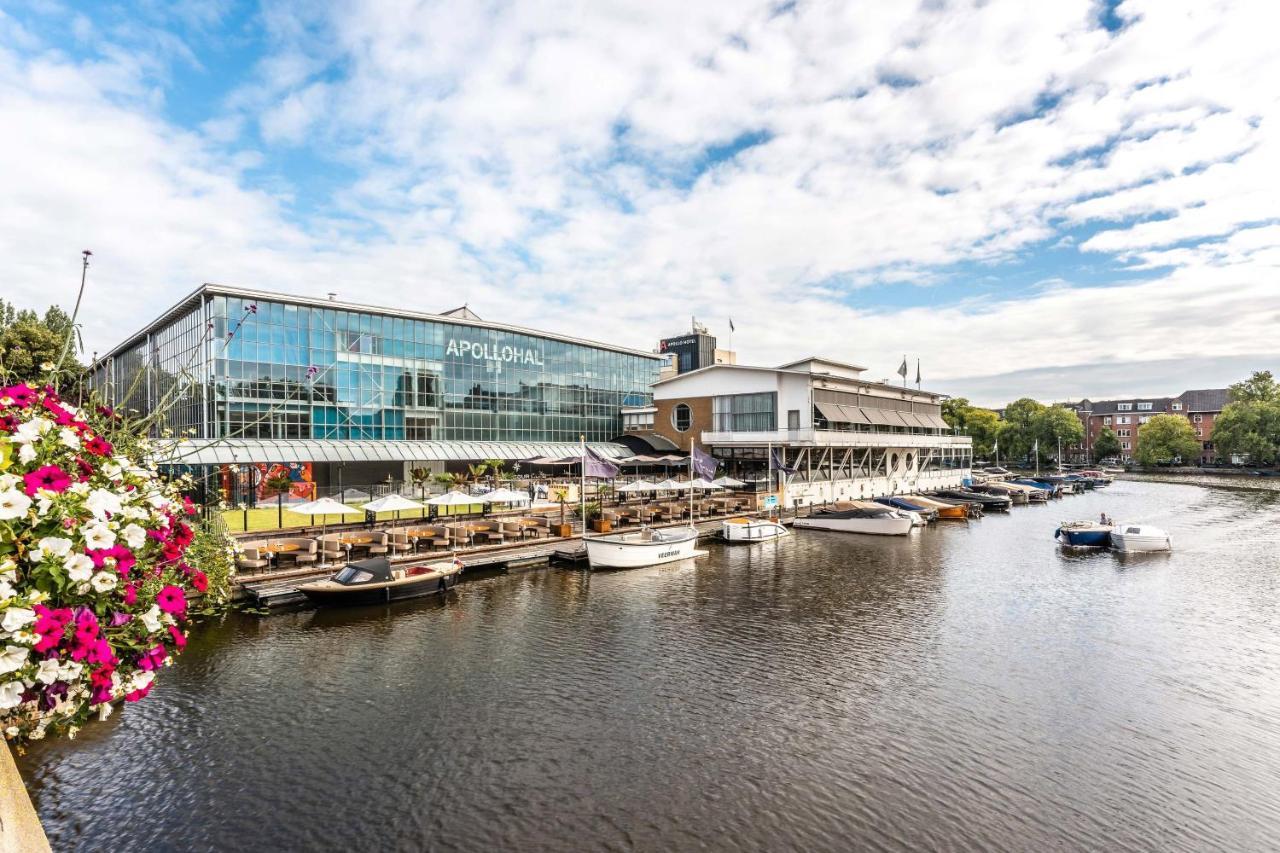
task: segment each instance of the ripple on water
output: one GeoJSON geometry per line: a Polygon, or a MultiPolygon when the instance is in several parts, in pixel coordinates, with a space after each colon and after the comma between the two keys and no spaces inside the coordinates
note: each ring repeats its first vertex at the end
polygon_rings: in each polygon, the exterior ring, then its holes
{"type": "Polygon", "coordinates": [[[555,570],[467,581],[446,599],[359,610],[302,612],[257,619],[235,616],[202,628],[150,698],[74,742],[36,745],[21,763],[56,849],[585,849],[848,850],[965,849],[1274,850],[1280,818],[1280,622],[1276,607],[1280,493],[1120,480],[1109,489],[966,524],[939,525],[897,541],[808,532],[758,547],[718,547],[698,562],[608,575],[555,570]],[[1050,540],[1058,521],[1103,512],[1118,518],[1168,527],[1178,550],[1139,559],[1059,549],[1050,540]]]}

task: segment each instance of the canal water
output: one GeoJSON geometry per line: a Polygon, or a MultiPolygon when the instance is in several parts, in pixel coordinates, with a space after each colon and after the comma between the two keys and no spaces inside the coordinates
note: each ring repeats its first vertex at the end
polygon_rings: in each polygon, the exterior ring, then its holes
{"type": "Polygon", "coordinates": [[[1121,481],[1102,491],[887,539],[803,531],[780,543],[712,548],[710,556],[693,563],[607,574],[555,569],[466,581],[446,598],[350,611],[306,611],[261,618],[235,615],[203,628],[149,699],[70,741],[35,745],[20,764],[57,850],[600,850],[1275,850],[1280,839],[1280,489],[1121,481]],[[1101,513],[1155,523],[1173,533],[1173,554],[1066,553],[1050,539],[1058,521],[1101,513]]]}

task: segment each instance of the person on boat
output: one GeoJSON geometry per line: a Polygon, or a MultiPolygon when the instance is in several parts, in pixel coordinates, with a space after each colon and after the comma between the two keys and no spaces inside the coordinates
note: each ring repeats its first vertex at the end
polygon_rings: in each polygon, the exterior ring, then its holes
{"type": "Polygon", "coordinates": [[[1104,511],[1100,516],[1100,525],[1109,525],[1112,523],[1104,511]]]}

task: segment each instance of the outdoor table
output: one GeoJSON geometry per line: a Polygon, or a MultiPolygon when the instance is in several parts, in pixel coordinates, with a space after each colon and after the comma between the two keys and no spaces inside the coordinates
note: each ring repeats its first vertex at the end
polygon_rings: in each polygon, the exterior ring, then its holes
{"type": "Polygon", "coordinates": [[[281,554],[295,552],[300,550],[300,546],[295,543],[270,543],[256,546],[259,552],[269,555],[267,559],[272,559],[279,563],[279,558],[281,554]]]}

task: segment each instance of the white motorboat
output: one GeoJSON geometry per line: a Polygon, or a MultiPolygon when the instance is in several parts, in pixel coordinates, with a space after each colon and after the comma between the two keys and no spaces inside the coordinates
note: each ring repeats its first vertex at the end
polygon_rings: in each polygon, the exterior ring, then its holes
{"type": "Polygon", "coordinates": [[[743,517],[724,519],[722,526],[722,537],[729,542],[757,542],[775,539],[789,535],[788,529],[780,523],[766,519],[755,519],[743,517]]]}
{"type": "Polygon", "coordinates": [[[646,528],[638,531],[585,537],[584,542],[590,566],[594,569],[609,568],[621,569],[653,566],[694,557],[698,531],[690,526],[681,528],[656,529],[646,528]]]}
{"type": "Polygon", "coordinates": [[[1117,550],[1127,552],[1150,552],[1171,550],[1171,539],[1167,533],[1161,529],[1148,524],[1118,524],[1111,530],[1111,544],[1117,550]]]}
{"type": "Polygon", "coordinates": [[[816,510],[812,515],[795,519],[794,526],[799,528],[882,535],[908,535],[913,526],[913,521],[906,513],[878,503],[863,501],[849,501],[816,510]]]}

